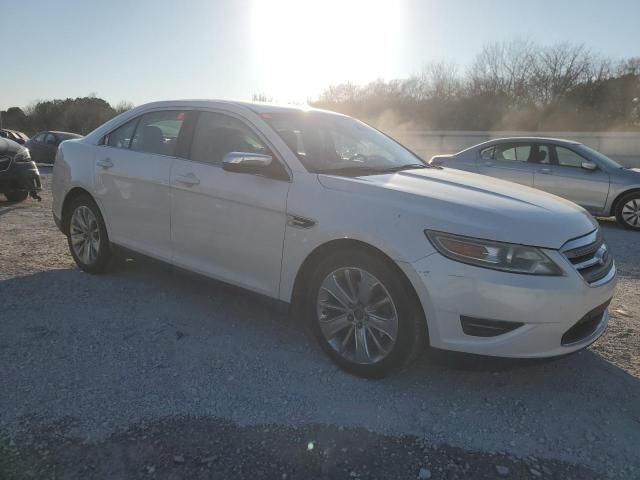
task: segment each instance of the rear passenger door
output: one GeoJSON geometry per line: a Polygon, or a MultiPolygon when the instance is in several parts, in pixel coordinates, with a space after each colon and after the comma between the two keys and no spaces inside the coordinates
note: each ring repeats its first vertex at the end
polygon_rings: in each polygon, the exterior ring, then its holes
{"type": "Polygon", "coordinates": [[[166,261],[171,261],[170,217],[171,205],[170,176],[172,163],[180,148],[178,142],[183,125],[190,112],[180,110],[161,110],[147,113],[126,123],[108,134],[99,148],[95,160],[95,189],[97,197],[102,205],[110,228],[111,240],[115,243],[166,261]]]}
{"type": "Polygon", "coordinates": [[[499,143],[485,148],[480,151],[479,167],[479,173],[529,186],[533,186],[533,165],[529,161],[532,146],[531,143],[517,142],[511,142],[509,143],[499,143]]]}
{"type": "Polygon", "coordinates": [[[550,161],[536,165],[534,180],[534,187],[567,199],[580,205],[591,213],[596,214],[603,212],[607,200],[609,189],[609,174],[599,168],[595,170],[589,170],[582,168],[582,162],[588,160],[568,147],[552,144],[541,145],[540,150],[545,150],[549,152],[550,161]]]}
{"type": "Polygon", "coordinates": [[[274,297],[278,296],[284,235],[286,224],[286,202],[290,181],[285,168],[260,132],[241,118],[226,112],[201,111],[194,131],[189,159],[176,159],[171,174],[172,198],[171,231],[174,264],[200,273],[274,297]],[[273,165],[283,170],[278,179],[254,174],[234,173],[223,170],[222,162],[225,155],[233,151],[273,155],[273,165]]]}

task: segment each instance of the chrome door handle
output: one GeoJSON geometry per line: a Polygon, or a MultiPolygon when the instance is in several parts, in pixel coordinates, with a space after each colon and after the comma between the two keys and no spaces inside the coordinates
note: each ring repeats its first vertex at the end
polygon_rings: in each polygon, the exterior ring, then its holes
{"type": "Polygon", "coordinates": [[[545,174],[550,174],[551,172],[552,171],[548,168],[541,168],[537,171],[540,173],[545,174]]]}
{"type": "Polygon", "coordinates": [[[184,185],[188,187],[191,187],[199,184],[200,182],[198,178],[192,173],[185,175],[178,175],[176,178],[176,182],[184,185]]]}
{"type": "Polygon", "coordinates": [[[112,168],[114,165],[110,158],[106,158],[97,161],[96,164],[106,170],[107,169],[112,168]]]}

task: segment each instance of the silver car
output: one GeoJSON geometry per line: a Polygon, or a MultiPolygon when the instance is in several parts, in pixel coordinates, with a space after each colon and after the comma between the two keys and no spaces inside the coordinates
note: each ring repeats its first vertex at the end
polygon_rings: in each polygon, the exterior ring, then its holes
{"type": "Polygon", "coordinates": [[[640,231],[640,169],[625,168],[603,154],[585,145],[568,140],[532,137],[519,137],[492,140],[469,148],[453,155],[436,155],[431,160],[432,164],[478,173],[530,186],[565,198],[579,204],[595,216],[615,216],[620,224],[629,229],[640,231]]]}

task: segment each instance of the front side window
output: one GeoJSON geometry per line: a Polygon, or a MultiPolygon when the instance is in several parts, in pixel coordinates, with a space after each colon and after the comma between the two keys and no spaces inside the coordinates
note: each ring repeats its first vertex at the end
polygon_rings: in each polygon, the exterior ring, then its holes
{"type": "Polygon", "coordinates": [[[567,148],[559,146],[555,146],[556,155],[557,157],[558,165],[563,166],[580,168],[585,160],[582,156],[567,148]]]}
{"type": "Polygon", "coordinates": [[[54,134],[49,133],[46,135],[45,142],[46,144],[51,145],[55,145],[57,144],[57,140],[54,134]]]}
{"type": "Polygon", "coordinates": [[[530,161],[530,158],[532,147],[530,144],[520,144],[515,147],[516,152],[516,159],[519,161],[530,161]]]}
{"type": "Polygon", "coordinates": [[[141,117],[135,130],[130,146],[132,150],[148,153],[172,156],[175,156],[177,141],[185,119],[185,111],[160,111],[146,114],[141,117]]]}
{"type": "Polygon", "coordinates": [[[414,154],[386,135],[352,118],[317,112],[268,112],[261,116],[270,125],[310,172],[352,175],[369,175],[394,171],[410,168],[426,168],[424,162],[414,154]]]}
{"type": "Polygon", "coordinates": [[[217,165],[221,165],[226,154],[233,152],[240,152],[264,154],[270,154],[269,150],[253,131],[236,118],[227,115],[211,112],[201,112],[194,133],[190,158],[196,161],[217,165]]]}
{"type": "Polygon", "coordinates": [[[37,135],[34,140],[39,143],[44,143],[45,138],[46,134],[45,133],[41,133],[37,135]]]}
{"type": "Polygon", "coordinates": [[[108,146],[118,148],[129,148],[131,140],[138,122],[137,118],[130,121],[121,126],[109,134],[106,138],[104,143],[108,146]]]}

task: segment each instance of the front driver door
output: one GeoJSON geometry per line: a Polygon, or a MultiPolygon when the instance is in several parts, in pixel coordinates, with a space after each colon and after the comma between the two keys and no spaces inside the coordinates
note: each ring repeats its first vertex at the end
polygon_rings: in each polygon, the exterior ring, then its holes
{"type": "Polygon", "coordinates": [[[529,161],[531,150],[531,144],[519,142],[513,142],[509,143],[499,143],[481,150],[478,168],[479,173],[528,186],[533,186],[533,166],[529,161]]]}
{"type": "Polygon", "coordinates": [[[588,160],[569,148],[558,145],[549,144],[540,146],[541,150],[547,148],[550,156],[550,164],[537,164],[534,176],[534,187],[575,202],[593,214],[601,213],[604,209],[609,191],[609,174],[600,169],[590,170],[582,168],[582,163],[588,160]]]}
{"type": "MultiPolygon", "coordinates": [[[[290,181],[251,174],[233,173],[222,170],[222,160],[226,154],[233,151],[274,154],[260,134],[241,119],[221,112],[202,111],[197,121],[190,150],[190,160],[176,159],[171,173],[172,197],[171,235],[173,244],[173,260],[176,265],[274,297],[278,296],[284,234],[286,223],[286,202],[290,181]]],[[[274,155],[273,161],[285,169],[274,155]]]]}

